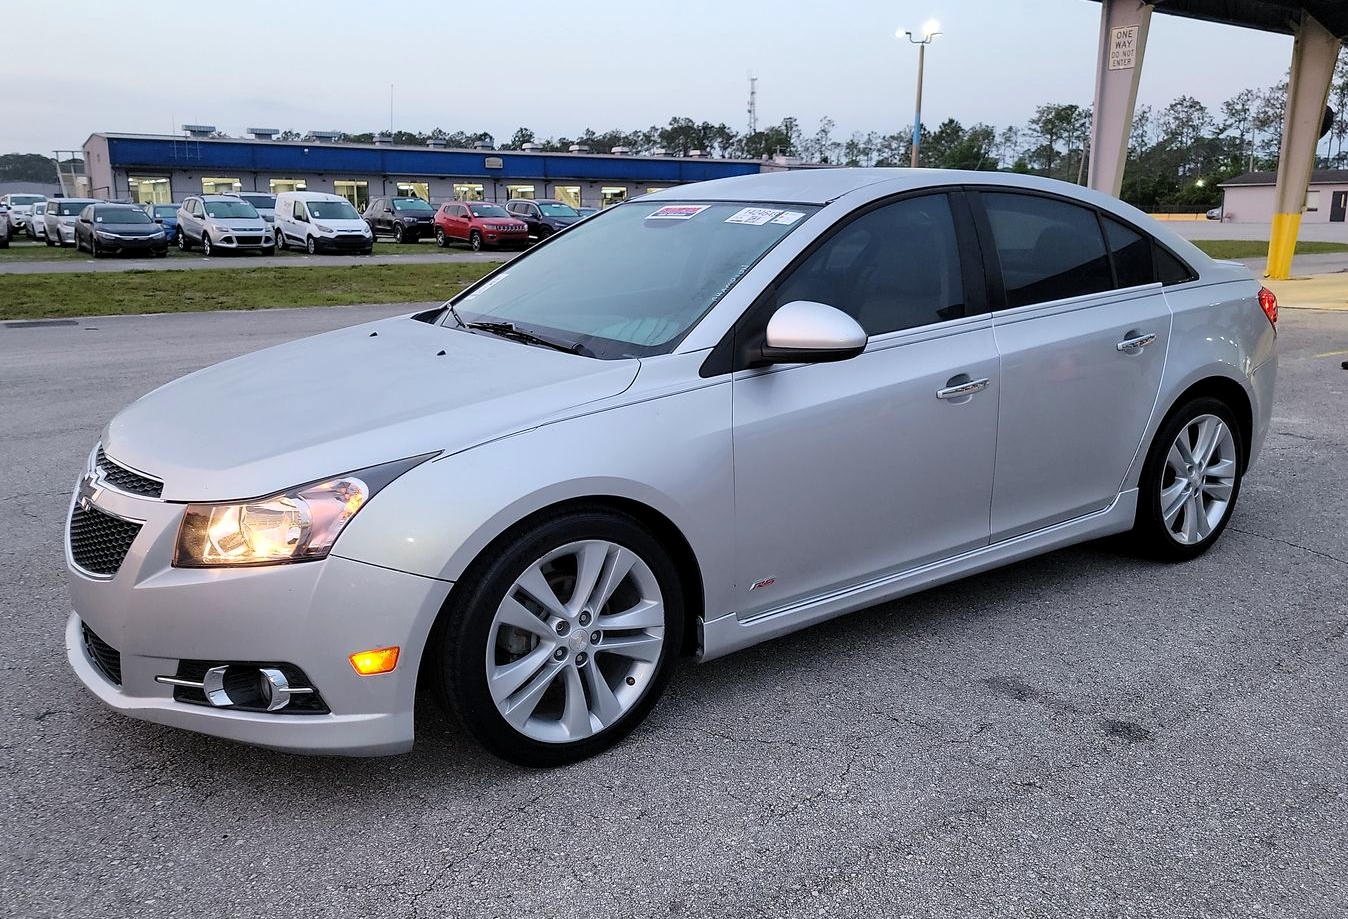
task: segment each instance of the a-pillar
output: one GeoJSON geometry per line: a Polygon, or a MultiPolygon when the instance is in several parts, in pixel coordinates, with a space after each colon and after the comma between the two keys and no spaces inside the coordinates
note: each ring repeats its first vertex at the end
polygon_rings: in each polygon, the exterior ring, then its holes
{"type": "Polygon", "coordinates": [[[1285,279],[1289,277],[1302,214],[1314,164],[1314,157],[1340,41],[1308,13],[1303,13],[1295,34],[1284,121],[1284,128],[1278,163],[1275,209],[1271,227],[1266,276],[1273,279],[1285,279]]]}
{"type": "Polygon", "coordinates": [[[1089,157],[1088,185],[1092,188],[1117,197],[1121,189],[1152,7],[1137,0],[1103,0],[1089,157]]]}

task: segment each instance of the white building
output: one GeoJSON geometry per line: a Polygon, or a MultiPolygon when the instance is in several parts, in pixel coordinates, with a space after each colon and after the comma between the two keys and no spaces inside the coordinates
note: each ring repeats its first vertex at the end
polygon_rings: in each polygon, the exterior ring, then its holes
{"type": "MultiPolygon", "coordinates": [[[[1228,222],[1270,225],[1275,209],[1276,172],[1262,171],[1241,175],[1224,182],[1219,186],[1223,191],[1223,221],[1228,222]]],[[[1348,170],[1330,169],[1316,169],[1312,174],[1302,216],[1302,224],[1325,223],[1343,223],[1348,215],[1348,170]]]]}

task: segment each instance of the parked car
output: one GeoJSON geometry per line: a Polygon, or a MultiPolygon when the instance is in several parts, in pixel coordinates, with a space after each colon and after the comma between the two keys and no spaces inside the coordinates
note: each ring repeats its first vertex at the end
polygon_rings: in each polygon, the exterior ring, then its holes
{"type": "Polygon", "coordinates": [[[45,239],[45,215],[47,204],[46,199],[32,205],[26,221],[26,229],[29,236],[35,240],[45,239]]]}
{"type": "Polygon", "coordinates": [[[10,233],[11,237],[21,232],[27,233],[27,225],[33,204],[47,200],[46,196],[34,194],[10,193],[0,197],[0,202],[8,207],[8,221],[11,228],[10,233]]]}
{"type": "Polygon", "coordinates": [[[163,227],[167,241],[171,245],[176,244],[178,220],[177,213],[182,204],[178,203],[155,204],[151,203],[142,205],[145,212],[155,222],[163,227]]]}
{"type": "Polygon", "coordinates": [[[390,236],[397,243],[415,243],[423,236],[433,235],[435,211],[428,203],[417,197],[380,197],[372,200],[363,215],[375,238],[381,235],[390,236]]]}
{"type": "Polygon", "coordinates": [[[200,245],[204,254],[208,257],[221,252],[236,251],[252,251],[270,255],[274,253],[275,243],[271,228],[261,217],[252,205],[233,195],[203,195],[187,197],[177,212],[177,243],[180,250],[189,251],[195,245],[200,245]]]}
{"type": "Polygon", "coordinates": [[[525,246],[528,241],[528,227],[523,221],[513,217],[500,205],[480,202],[451,202],[442,205],[435,216],[435,238],[437,246],[444,247],[453,242],[467,242],[474,251],[479,251],[485,247],[494,248],[505,246],[525,246]]]}
{"type": "Polygon", "coordinates": [[[12,232],[8,217],[8,206],[0,202],[0,248],[8,248],[12,232]]]}
{"type": "Polygon", "coordinates": [[[1207,211],[1205,215],[1207,220],[1221,220],[1222,216],[1222,209],[1220,205],[1207,211]]]}
{"type": "Polygon", "coordinates": [[[75,223],[75,245],[78,250],[87,250],[95,258],[107,255],[128,254],[151,254],[157,257],[167,256],[168,246],[165,230],[158,224],[139,205],[102,203],[86,205],[75,223]]]}
{"type": "Polygon", "coordinates": [[[87,198],[53,198],[48,201],[48,206],[44,215],[45,239],[47,245],[64,247],[75,244],[75,225],[79,216],[86,206],[97,203],[103,203],[99,199],[87,198]]]}
{"type": "Polygon", "coordinates": [[[275,232],[277,245],[284,250],[292,244],[312,254],[323,251],[354,252],[367,255],[372,252],[374,239],[369,227],[360,214],[347,199],[338,195],[315,192],[284,192],[277,196],[275,232]]]}
{"type": "Polygon", "coordinates": [[[247,192],[242,191],[233,193],[234,196],[252,205],[261,217],[269,223],[274,223],[276,202],[277,196],[266,192],[247,192]]]}
{"type": "Polygon", "coordinates": [[[674,188],[615,206],[504,266],[435,309],[376,321],[238,357],[153,390],[115,416],[91,451],[70,505],[66,549],[72,610],[64,644],[77,677],[113,709],[162,724],[302,753],[386,754],[411,747],[418,687],[431,689],[482,744],[513,762],[551,766],[594,754],[620,739],[649,713],[683,653],[711,659],[845,613],[1083,540],[1127,532],[1136,549],[1171,562],[1197,558],[1220,538],[1269,427],[1276,371],[1277,301],[1238,264],[1218,262],[1132,206],[1076,185],[1013,173],[821,168],[741,177],[674,188]]]}
{"type": "Polygon", "coordinates": [[[524,221],[528,227],[530,238],[537,240],[545,239],[557,232],[579,221],[581,217],[575,209],[563,202],[549,199],[515,199],[507,203],[506,207],[510,214],[524,221]]]}
{"type": "Polygon", "coordinates": [[[580,217],[583,218],[591,216],[596,213],[598,213],[600,209],[595,207],[579,207],[575,209],[580,217]]]}

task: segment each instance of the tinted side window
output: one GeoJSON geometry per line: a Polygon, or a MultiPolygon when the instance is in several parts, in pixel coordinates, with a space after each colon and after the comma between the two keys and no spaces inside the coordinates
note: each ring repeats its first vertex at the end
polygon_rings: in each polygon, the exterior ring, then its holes
{"type": "Polygon", "coordinates": [[[1002,272],[1008,307],[1015,307],[1104,291],[1113,288],[1113,281],[1098,220],[1094,211],[1054,199],[1039,196],[985,192],[980,196],[985,206],[1002,272]]]}
{"type": "Polygon", "coordinates": [[[1149,284],[1156,280],[1152,257],[1152,243],[1151,239],[1108,217],[1103,217],[1107,241],[1113,261],[1118,287],[1125,288],[1149,284]]]}
{"type": "Polygon", "coordinates": [[[965,316],[964,297],[954,223],[946,195],[933,195],[886,204],[851,221],[796,267],[775,293],[774,307],[796,300],[811,300],[829,304],[853,316],[871,336],[965,316]]]}
{"type": "Polygon", "coordinates": [[[1187,282],[1194,279],[1196,275],[1190,267],[1169,252],[1158,245],[1153,245],[1157,279],[1164,285],[1170,285],[1187,282]]]}

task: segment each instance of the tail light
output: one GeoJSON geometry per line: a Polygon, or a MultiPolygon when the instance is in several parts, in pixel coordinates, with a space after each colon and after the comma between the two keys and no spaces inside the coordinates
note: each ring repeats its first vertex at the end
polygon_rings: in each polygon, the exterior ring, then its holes
{"type": "Polygon", "coordinates": [[[1275,329],[1278,319],[1278,305],[1276,297],[1272,291],[1265,287],[1261,287],[1258,293],[1258,300],[1261,307],[1268,319],[1275,329]]]}

